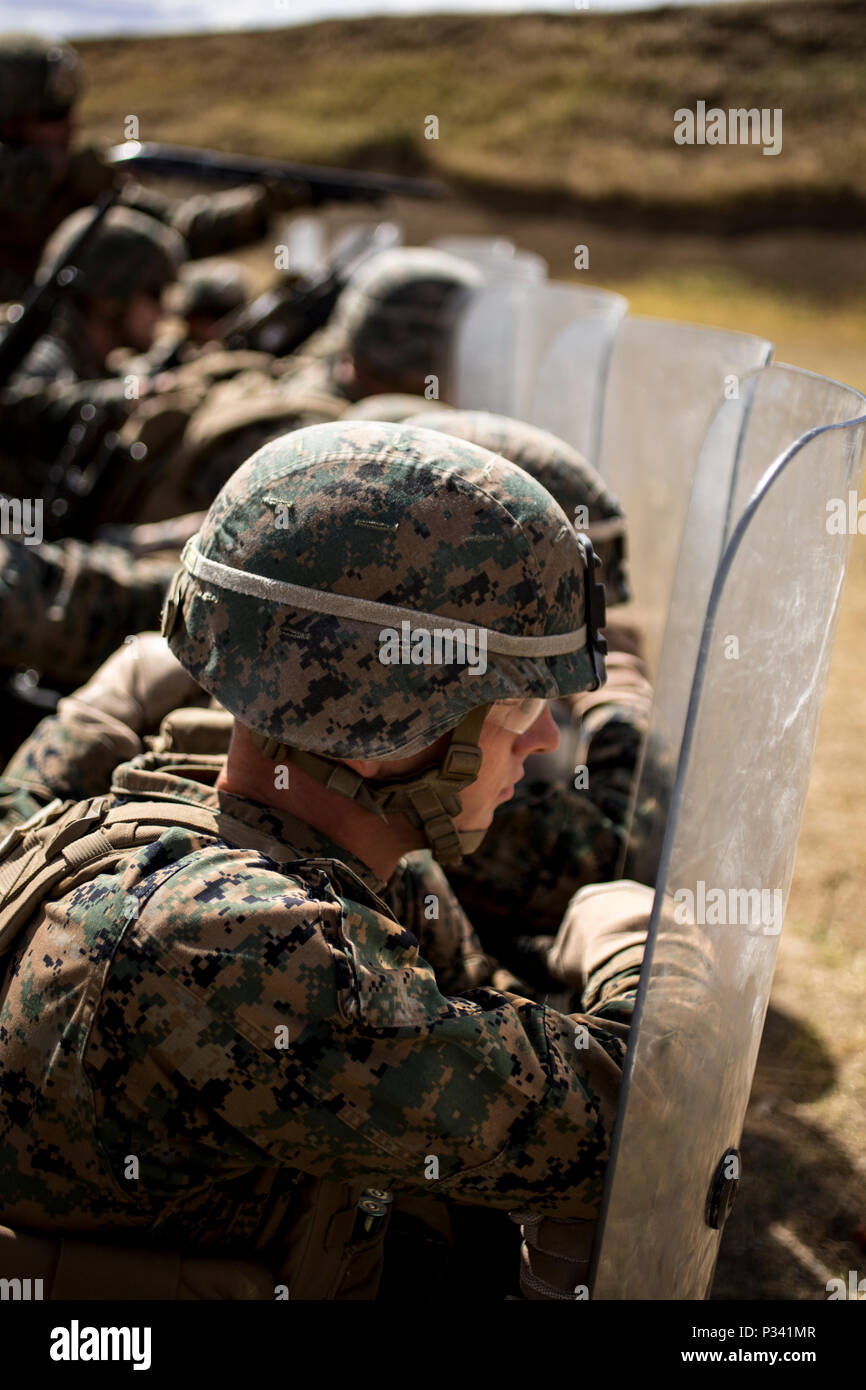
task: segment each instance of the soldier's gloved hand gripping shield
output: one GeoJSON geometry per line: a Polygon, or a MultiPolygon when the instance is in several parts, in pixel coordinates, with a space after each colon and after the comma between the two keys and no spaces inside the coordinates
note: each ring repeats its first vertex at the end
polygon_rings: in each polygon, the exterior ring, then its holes
{"type": "MultiPolygon", "coordinates": [[[[827,524],[833,499],[846,499],[859,478],[866,436],[866,400],[847,388],[801,373],[818,419],[846,420],[813,429],[768,465],[756,486],[753,474],[773,427],[743,447],[732,490],[729,535],[709,596],[665,837],[634,1027],[631,1035],[595,1254],[591,1296],[601,1299],[691,1299],[707,1297],[720,1242],[720,1233],[740,1175],[737,1152],[765,1016],[839,610],[850,540],[827,524]]],[[[765,383],[783,402],[782,376],[765,383]]]]}

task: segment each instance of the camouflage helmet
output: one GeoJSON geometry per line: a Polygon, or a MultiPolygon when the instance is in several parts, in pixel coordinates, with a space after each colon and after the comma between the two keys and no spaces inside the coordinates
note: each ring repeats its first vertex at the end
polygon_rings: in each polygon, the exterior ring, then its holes
{"type": "Polygon", "coordinates": [[[626,520],[620,503],[606,488],[601,477],[580,452],[556,435],[523,421],[482,411],[460,410],[440,405],[406,418],[409,425],[444,431],[506,457],[526,470],[549,491],[579,530],[588,535],[601,562],[601,575],[609,605],[625,602],[632,596],[628,585],[626,558],[626,520]]]}
{"type": "Polygon", "coordinates": [[[481,759],[477,741],[487,710],[497,700],[530,701],[595,688],[603,678],[603,590],[592,582],[592,554],[546,489],[513,463],[441,433],[384,423],[339,421],[298,430],[269,442],[242,465],[217,495],[199,532],[188,542],[164,612],[163,632],[184,668],[242,723],[273,761],[291,763],[385,819],[398,810],[423,831],[441,862],[456,862],[484,833],[456,831],[457,792],[477,777],[481,759]],[[449,730],[452,736],[443,758],[418,774],[391,780],[365,779],[335,759],[400,759],[428,749],[449,730]]]}
{"type": "MultiPolygon", "coordinates": [[[[80,258],[72,288],[78,297],[97,297],[125,301],[142,292],[159,293],[176,278],[178,269],[185,255],[184,241],[176,231],[148,215],[127,207],[115,206],[109,210],[80,258]]],[[[57,264],[61,263],[69,247],[93,213],[93,208],[84,208],[66,218],[53,233],[45,247],[36,278],[38,283],[48,278],[57,264]]]]}
{"type": "Polygon", "coordinates": [[[83,75],[80,60],[74,49],[63,43],[24,34],[0,34],[0,127],[17,118],[51,118],[65,115],[80,97],[83,87],[83,75]]]}
{"type": "Polygon", "coordinates": [[[209,259],[187,263],[181,268],[178,281],[172,288],[167,298],[167,306],[171,312],[185,318],[198,315],[220,318],[237,308],[248,298],[249,284],[243,269],[231,260],[209,259]]]}
{"type": "Polygon", "coordinates": [[[349,406],[340,417],[345,420],[372,420],[385,422],[400,423],[429,409],[429,402],[422,396],[406,393],[393,392],[367,396],[349,406]]]}
{"type": "Polygon", "coordinates": [[[459,312],[469,297],[483,282],[483,275],[472,263],[450,253],[426,247],[394,247],[364,262],[340,296],[333,315],[355,363],[394,385],[394,389],[424,393],[425,379],[432,374],[441,377],[447,372],[450,343],[459,312]]]}

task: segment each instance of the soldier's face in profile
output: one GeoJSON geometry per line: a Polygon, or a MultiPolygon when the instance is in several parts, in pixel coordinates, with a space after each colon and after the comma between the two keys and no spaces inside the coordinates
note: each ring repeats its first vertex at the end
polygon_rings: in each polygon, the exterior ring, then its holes
{"type": "Polygon", "coordinates": [[[157,292],[140,292],[132,297],[129,302],[123,325],[123,345],[139,351],[145,351],[152,345],[158,324],[163,314],[160,296],[157,292]]]}
{"type": "Polygon", "coordinates": [[[62,115],[28,118],[22,122],[21,133],[21,143],[27,146],[34,146],[64,154],[68,152],[75,127],[74,117],[70,111],[62,115]]]}
{"type": "Polygon", "coordinates": [[[482,754],[482,765],[478,778],[460,793],[462,811],[455,821],[457,828],[463,830],[476,830],[488,827],[497,806],[509,800],[523,775],[525,761],[531,754],[554,751],[559,743],[559,734],[550,703],[545,703],[541,714],[525,732],[517,733],[492,721],[488,715],[478,741],[482,754]]]}

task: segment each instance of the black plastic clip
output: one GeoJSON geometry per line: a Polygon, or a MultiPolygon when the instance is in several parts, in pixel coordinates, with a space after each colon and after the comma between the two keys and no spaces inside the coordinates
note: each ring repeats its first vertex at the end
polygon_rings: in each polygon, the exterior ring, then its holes
{"type": "Polygon", "coordinates": [[[594,550],[591,540],[585,532],[580,532],[579,535],[584,547],[586,559],[584,575],[585,618],[587,630],[587,643],[595,681],[592,689],[599,689],[605,676],[599,669],[598,655],[605,656],[607,652],[607,642],[601,631],[606,621],[606,601],[604,584],[595,582],[595,570],[601,568],[601,560],[594,550]]]}

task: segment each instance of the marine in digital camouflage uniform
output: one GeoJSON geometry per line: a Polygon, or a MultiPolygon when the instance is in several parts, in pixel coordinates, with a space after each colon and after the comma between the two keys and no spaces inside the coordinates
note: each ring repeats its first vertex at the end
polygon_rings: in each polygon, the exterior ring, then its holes
{"type": "MultiPolygon", "coordinates": [[[[645,929],[587,939],[579,902],[562,925],[577,958],[590,964],[578,980],[585,1012],[568,1016],[483,986],[447,996],[413,936],[380,898],[403,850],[428,846],[443,865],[475,846],[529,753],[556,745],[547,700],[594,685],[600,663],[588,602],[587,554],[564,513],[523,470],[472,445],[422,430],[359,423],[307,429],[269,444],[232,478],[188,547],[166,611],[165,634],[187,672],[236,716],[229,759],[149,753],[118,769],[110,798],[54,812],[4,849],[0,934],[17,931],[0,996],[0,1133],[6,1161],[0,1183],[0,1222],[25,1232],[256,1260],[294,1297],[373,1297],[380,1281],[390,1200],[454,1199],[496,1212],[518,1209],[527,1248],[544,1249],[536,1216],[584,1266],[601,1188],[645,929]],[[487,634],[486,672],[459,661],[382,663],[382,630],[405,620],[429,635],[463,622],[487,634]],[[292,526],[278,527],[275,508],[287,506],[292,526]]],[[[88,1291],[116,1280],[119,1250],[88,1252],[88,1291]]],[[[423,1256],[414,1270],[422,1296],[423,1256]]]]}
{"type": "Polygon", "coordinates": [[[22,298],[31,282],[47,239],[70,213],[93,202],[108,189],[122,182],[124,202],[174,227],[184,237],[190,257],[213,256],[265,236],[271,212],[303,202],[301,190],[270,190],[258,185],[174,200],[129,180],[91,147],[70,150],[73,110],[82,93],[84,81],[80,58],[70,46],[29,35],[8,34],[0,36],[0,204],[5,212],[0,222],[0,302],[22,298]]]}
{"type": "MultiPolygon", "coordinates": [[[[631,794],[648,721],[652,692],[635,645],[608,624],[604,631],[613,650],[607,656],[608,680],[600,690],[563,696],[554,707],[562,738],[557,754],[530,758],[525,778],[509,802],[498,808],[481,848],[448,873],[451,882],[484,946],[537,993],[555,989],[547,971],[547,950],[571,898],[582,886],[615,878],[627,828],[631,794]]],[[[527,423],[490,413],[439,408],[409,417],[406,425],[437,429],[473,442],[520,465],[547,488],[579,528],[588,534],[599,557],[607,604],[612,607],[629,599],[626,563],[626,520],[619,504],[584,457],[558,437],[527,423]]]]}
{"type": "MultiPolygon", "coordinates": [[[[174,279],[183,256],[183,242],[177,234],[154,219],[126,208],[111,207],[78,260],[76,278],[60,296],[51,324],[0,393],[0,429],[2,436],[0,487],[10,496],[52,496],[52,475],[58,469],[66,479],[75,470],[84,473],[105,435],[121,428],[150,383],[111,370],[106,361],[112,351],[124,345],[143,351],[150,347],[161,313],[160,294],[174,279]]],[[[61,263],[91,210],[84,210],[69,217],[50,239],[38,275],[43,280],[61,263]]],[[[125,492],[131,477],[114,479],[109,473],[105,479],[100,506],[120,521],[112,502],[116,482],[125,492]]],[[[82,507],[71,534],[90,537],[86,526],[97,521],[96,497],[88,508],[84,533],[76,528],[85,521],[82,507]]],[[[125,458],[125,475],[151,471],[136,468],[134,458],[125,458]]]]}
{"type": "MultiPolygon", "coordinates": [[[[487,953],[532,997],[549,995],[556,989],[547,972],[546,952],[571,897],[581,886],[614,878],[622,849],[634,779],[652,695],[640,658],[628,651],[616,651],[607,662],[614,675],[600,691],[556,702],[563,740],[558,755],[531,759],[527,775],[508,804],[499,808],[483,844],[470,860],[451,871],[452,885],[478,931],[487,953]],[[586,786],[575,786],[575,767],[587,768],[586,786]]],[[[629,597],[625,560],[625,520],[620,506],[582,456],[549,433],[517,421],[481,412],[458,412],[445,408],[417,415],[413,423],[433,426],[493,449],[528,469],[588,531],[602,559],[601,574],[611,606],[629,597]]],[[[57,781],[56,743],[62,736],[68,768],[92,769],[101,765],[86,740],[93,737],[93,717],[86,722],[83,747],[69,718],[80,706],[60,711],[65,720],[62,733],[51,718],[33,734],[18,766],[29,768],[31,780],[52,783],[47,796],[97,793],[109,784],[57,781]],[[43,766],[47,760],[53,775],[49,780],[43,766]]],[[[10,807],[21,805],[21,792],[12,788],[10,807]]],[[[119,745],[115,761],[120,761],[129,744],[119,745]]]]}
{"type": "Polygon", "coordinates": [[[220,327],[226,316],[246,302],[250,293],[250,283],[242,267],[226,258],[187,262],[181,268],[177,282],[169,288],[163,298],[165,310],[181,322],[161,332],[147,353],[131,361],[124,369],[148,376],[171,370],[200,357],[203,347],[209,352],[220,340],[220,327]]]}
{"type": "Polygon", "coordinates": [[[121,546],[99,542],[90,544],[72,539],[33,545],[18,537],[0,537],[0,711],[3,717],[0,756],[7,757],[28,734],[42,711],[27,702],[27,690],[14,689],[15,672],[38,674],[47,690],[68,692],[88,678],[128,634],[154,626],[176,567],[176,553],[168,550],[137,557],[121,546]]]}
{"type": "Polygon", "coordinates": [[[223,483],[252,451],[285,431],[340,419],[348,408],[370,394],[391,393],[447,399],[449,352],[458,315],[483,277],[470,262],[446,252],[424,247],[399,247],[382,252],[361,265],[339,297],[327,329],[330,350],[271,381],[262,373],[249,373],[210,392],[189,421],[179,459],[173,470],[184,490],[176,505],[191,508],[209,505],[223,483]]]}

